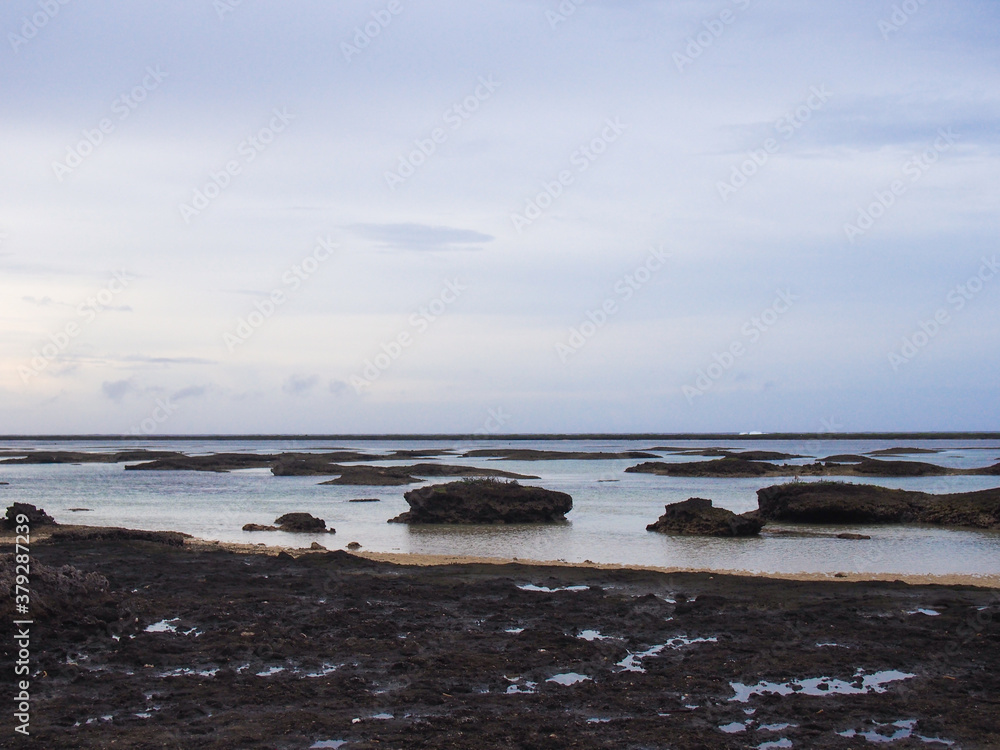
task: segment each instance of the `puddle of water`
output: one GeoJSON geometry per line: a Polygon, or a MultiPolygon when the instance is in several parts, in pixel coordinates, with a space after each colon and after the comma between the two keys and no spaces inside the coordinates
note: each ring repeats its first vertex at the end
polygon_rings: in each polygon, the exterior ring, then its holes
{"type": "Polygon", "coordinates": [[[587,723],[608,723],[612,720],[609,718],[599,718],[595,717],[593,718],[588,718],[587,723]]]}
{"type": "Polygon", "coordinates": [[[371,716],[370,718],[376,720],[390,720],[394,718],[393,714],[385,713],[379,713],[371,716]]]}
{"type": "Polygon", "coordinates": [[[834,647],[851,648],[848,646],[844,646],[844,645],[832,642],[826,642],[824,643],[815,643],[816,647],[834,647]]]}
{"type": "Polygon", "coordinates": [[[161,677],[186,676],[193,675],[211,677],[215,675],[219,670],[218,668],[214,668],[203,670],[194,670],[190,668],[178,668],[166,671],[159,675],[161,677]]]}
{"type": "Polygon", "coordinates": [[[575,637],[588,641],[612,639],[610,638],[612,637],[603,635],[598,630],[583,630],[575,637]]]}
{"type": "Polygon", "coordinates": [[[766,724],[758,726],[758,731],[781,731],[785,729],[798,726],[797,724],[785,723],[778,723],[776,724],[766,724]]]}
{"type": "Polygon", "coordinates": [[[913,729],[917,722],[916,718],[888,723],[873,722],[878,727],[887,727],[894,728],[892,734],[887,735],[875,730],[861,732],[851,729],[836,733],[840,736],[848,738],[860,737],[871,743],[889,743],[914,737],[925,743],[936,743],[948,746],[955,745],[953,741],[940,738],[926,737],[918,734],[914,734],[913,729]]]}
{"type": "Polygon", "coordinates": [[[676,649],[696,643],[707,642],[717,642],[717,637],[699,638],[690,638],[683,636],[677,636],[667,641],[667,643],[655,646],[642,652],[630,653],[621,661],[616,664],[624,671],[645,673],[646,669],[641,666],[641,660],[647,657],[656,655],[666,648],[676,649]]]}
{"type": "Polygon", "coordinates": [[[514,684],[507,687],[506,694],[529,694],[536,693],[537,683],[528,681],[521,685],[514,684]]]}
{"type": "Polygon", "coordinates": [[[547,682],[551,682],[562,685],[568,686],[593,679],[589,676],[573,672],[554,675],[546,680],[547,682]]]}
{"type": "Polygon", "coordinates": [[[941,613],[932,609],[923,608],[919,608],[914,610],[908,611],[907,614],[920,614],[928,616],[939,616],[941,613]]]}
{"type": "Polygon", "coordinates": [[[327,663],[323,663],[318,671],[304,674],[307,677],[320,677],[328,675],[338,669],[340,665],[336,665],[327,663]]]}
{"type": "Polygon", "coordinates": [[[884,685],[896,681],[912,678],[916,675],[895,670],[888,670],[866,675],[858,674],[852,683],[827,677],[809,678],[782,683],[762,681],[755,685],[749,686],[742,683],[730,682],[735,694],[729,701],[746,702],[754,695],[774,694],[784,696],[796,693],[813,696],[863,694],[871,692],[881,693],[885,692],[884,685]],[[857,678],[861,676],[861,687],[853,685],[857,678]]]}
{"type": "Polygon", "coordinates": [[[524,628],[510,628],[505,630],[506,633],[514,634],[518,634],[524,631],[524,628]]]}
{"type": "Polygon", "coordinates": [[[176,626],[170,623],[178,622],[180,618],[174,618],[170,620],[162,620],[156,623],[151,624],[146,627],[144,632],[151,633],[176,632],[176,626]]]}
{"type": "Polygon", "coordinates": [[[721,731],[728,734],[732,734],[744,732],[747,730],[747,725],[742,722],[732,722],[732,723],[724,725],[718,727],[721,731]]]}
{"type": "Polygon", "coordinates": [[[589,586],[585,585],[577,585],[553,588],[531,584],[521,584],[516,587],[522,590],[529,591],[550,593],[562,591],[584,591],[589,589],[589,586]]]}
{"type": "Polygon", "coordinates": [[[786,738],[781,738],[777,740],[765,742],[757,746],[757,750],[769,750],[783,748],[792,748],[793,746],[792,742],[786,738]]]}
{"type": "Polygon", "coordinates": [[[339,740],[322,740],[316,742],[310,746],[310,750],[315,750],[329,748],[337,749],[347,744],[347,741],[339,740]]]}
{"type": "Polygon", "coordinates": [[[276,666],[272,666],[266,670],[256,673],[256,676],[261,677],[267,677],[281,672],[285,670],[285,667],[276,666]]]}

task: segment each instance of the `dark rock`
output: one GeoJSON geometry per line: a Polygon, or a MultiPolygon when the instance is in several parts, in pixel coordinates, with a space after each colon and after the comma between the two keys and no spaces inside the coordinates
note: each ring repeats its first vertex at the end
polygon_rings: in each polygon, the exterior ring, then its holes
{"type": "Polygon", "coordinates": [[[1000,529],[1000,488],[965,493],[937,494],[892,489],[871,485],[861,485],[833,482],[793,482],[757,490],[759,513],[763,519],[826,524],[887,523],[922,523],[951,526],[1000,529]]]}
{"type": "Polygon", "coordinates": [[[805,465],[777,464],[762,461],[748,460],[739,453],[731,456],[714,460],[673,463],[663,462],[647,462],[627,468],[625,472],[642,473],[683,477],[736,477],[853,476],[910,477],[964,475],[1000,475],[1000,464],[976,469],[954,469],[924,462],[901,460],[879,460],[862,456],[840,455],[805,465]]]}
{"type": "Polygon", "coordinates": [[[619,459],[658,458],[658,455],[641,451],[612,452],[558,451],[552,451],[532,449],[478,449],[465,452],[461,457],[483,457],[500,459],[529,461],[540,460],[606,460],[619,459]]]}
{"type": "Polygon", "coordinates": [[[409,466],[336,466],[335,470],[326,473],[340,473],[339,477],[319,484],[342,485],[393,486],[418,483],[429,477],[495,477],[517,479],[533,479],[538,477],[497,470],[474,467],[427,463],[422,463],[409,466]]]}
{"type": "Polygon", "coordinates": [[[940,453],[941,449],[932,449],[912,447],[893,447],[885,449],[870,451],[868,455],[896,455],[919,454],[927,454],[940,453]]]}
{"type": "Polygon", "coordinates": [[[359,549],[363,546],[361,544],[355,541],[351,541],[347,546],[348,549],[355,550],[359,549]]]}
{"type": "Polygon", "coordinates": [[[537,487],[523,486],[514,481],[506,483],[490,479],[477,479],[430,486],[408,491],[404,496],[411,509],[389,522],[414,523],[443,523],[462,524],[550,522],[564,520],[564,515],[572,509],[572,499],[568,494],[537,487]]]}
{"type": "Polygon", "coordinates": [[[249,523],[243,526],[241,530],[251,532],[266,531],[275,531],[279,530],[278,527],[274,526],[249,523]]]}
{"type": "Polygon", "coordinates": [[[18,503],[14,503],[7,508],[4,520],[4,524],[7,529],[13,529],[18,525],[17,516],[22,515],[27,518],[27,523],[32,530],[38,526],[53,525],[57,523],[45,511],[30,504],[18,503]]]}
{"type": "Polygon", "coordinates": [[[780,467],[774,464],[757,461],[751,461],[739,458],[727,457],[709,461],[702,461],[671,463],[663,462],[647,462],[624,469],[629,473],[649,473],[667,476],[688,477],[753,477],[781,475],[780,467]]]}
{"type": "Polygon", "coordinates": [[[347,501],[353,503],[363,503],[380,502],[380,498],[354,498],[347,501]]]}
{"type": "Polygon", "coordinates": [[[102,542],[133,541],[150,542],[172,546],[183,546],[186,538],[193,538],[188,534],[172,531],[156,531],[138,530],[115,527],[80,527],[54,530],[49,538],[48,542],[57,543],[82,541],[95,542],[102,542]]]}
{"type": "Polygon", "coordinates": [[[310,548],[312,550],[326,550],[327,548],[315,541],[311,543],[310,548]]]}
{"type": "Polygon", "coordinates": [[[276,519],[274,523],[278,526],[280,530],[290,532],[322,532],[327,531],[325,520],[315,517],[310,514],[301,512],[293,512],[281,516],[276,519]]]}
{"type": "Polygon", "coordinates": [[[728,537],[733,536],[752,536],[758,534],[765,523],[755,516],[738,515],[726,509],[713,507],[711,499],[691,498],[685,501],[666,505],[664,514],[654,523],[648,525],[646,530],[664,533],[674,533],[684,535],[694,535],[728,537]]]}
{"type": "Polygon", "coordinates": [[[837,534],[837,538],[843,539],[856,540],[870,540],[871,538],[869,535],[845,532],[837,534]]]}

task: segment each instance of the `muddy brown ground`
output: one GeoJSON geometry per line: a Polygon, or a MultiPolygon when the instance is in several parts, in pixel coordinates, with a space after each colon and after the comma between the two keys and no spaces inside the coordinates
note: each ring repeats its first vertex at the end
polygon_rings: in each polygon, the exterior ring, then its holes
{"type": "MultiPolygon", "coordinates": [[[[796,748],[860,748],[877,746],[849,732],[907,733],[891,723],[916,720],[911,736],[881,747],[945,747],[915,737],[946,739],[961,748],[1000,748],[1000,591],[970,586],[915,586],[891,582],[795,581],[713,574],[553,566],[463,564],[419,567],[370,560],[339,552],[273,556],[237,553],[218,547],[93,538],[34,544],[34,565],[71,566],[107,577],[107,592],[63,593],[34,585],[32,740],[13,735],[7,706],[0,746],[54,748],[307,748],[320,741],[347,741],[343,748],[746,748],[786,738],[796,748]],[[915,676],[881,684],[880,690],[846,695],[758,694],[741,703],[732,684],[754,685],[826,677],[861,692],[864,676],[890,670],[915,676]],[[567,672],[592,678],[569,686],[547,680],[567,672]]],[[[5,654],[1,681],[5,697],[12,693],[10,602],[5,599],[1,628],[5,654]]]]}

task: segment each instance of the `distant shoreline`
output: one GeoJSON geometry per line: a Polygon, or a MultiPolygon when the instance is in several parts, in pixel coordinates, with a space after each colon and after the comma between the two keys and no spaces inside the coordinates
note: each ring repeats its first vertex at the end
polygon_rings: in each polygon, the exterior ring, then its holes
{"type": "Polygon", "coordinates": [[[681,440],[685,441],[698,440],[752,441],[765,440],[903,440],[1000,439],[1000,431],[990,432],[863,432],[841,433],[796,433],[792,432],[755,434],[729,433],[529,433],[504,434],[460,433],[310,434],[199,434],[153,435],[79,434],[0,435],[0,440],[13,441],[73,441],[96,440],[124,442],[129,441],[161,441],[194,440],[236,441],[245,440],[268,441],[291,440],[365,440],[388,441],[410,440],[431,441],[465,440],[476,441],[608,440],[681,440]]]}

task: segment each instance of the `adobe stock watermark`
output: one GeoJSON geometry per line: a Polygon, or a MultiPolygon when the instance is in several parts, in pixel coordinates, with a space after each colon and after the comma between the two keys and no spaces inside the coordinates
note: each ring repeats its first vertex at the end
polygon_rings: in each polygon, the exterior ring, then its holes
{"type": "Polygon", "coordinates": [[[387,185],[392,191],[415,174],[416,170],[425,163],[428,158],[437,151],[438,146],[446,142],[451,135],[459,130],[463,125],[479,108],[481,104],[490,99],[500,85],[491,75],[485,78],[479,75],[477,84],[473,92],[451,106],[443,113],[442,118],[447,127],[436,127],[432,129],[427,138],[414,140],[416,148],[405,155],[399,156],[396,171],[385,171],[384,176],[387,185]]]}
{"type": "Polygon", "coordinates": [[[310,254],[287,270],[281,276],[282,286],[272,289],[268,295],[254,302],[254,310],[239,319],[232,332],[226,330],[223,339],[229,353],[233,353],[237,347],[247,342],[262,325],[275,314],[280,306],[284,305],[292,294],[300,289],[303,283],[319,270],[321,264],[328,260],[339,246],[328,238],[319,237],[316,241],[316,246],[310,254]]]}
{"type": "Polygon", "coordinates": [[[892,13],[888,19],[879,19],[877,26],[884,40],[888,41],[891,34],[898,32],[905,26],[913,15],[919,10],[921,6],[926,5],[927,0],[904,0],[904,2],[892,6],[892,13]]]}
{"type": "Polygon", "coordinates": [[[352,39],[353,44],[341,42],[341,50],[347,62],[351,63],[353,57],[358,55],[371,44],[372,40],[391,24],[394,16],[399,15],[403,9],[401,2],[397,0],[392,0],[382,9],[371,12],[372,21],[367,21],[363,26],[355,27],[355,33],[352,39]]]}
{"type": "Polygon", "coordinates": [[[858,208],[858,216],[854,223],[846,223],[843,228],[850,244],[855,244],[857,238],[866,234],[875,224],[896,202],[899,197],[903,195],[927,173],[943,154],[952,148],[957,141],[957,137],[950,128],[938,130],[938,136],[929,147],[922,152],[913,156],[904,163],[902,171],[907,180],[899,179],[893,181],[883,190],[875,190],[873,201],[863,208],[858,208]]]}
{"type": "Polygon", "coordinates": [[[748,158],[740,163],[732,166],[729,181],[717,181],[717,190],[721,199],[725,202],[735,193],[747,184],[750,179],[781,149],[782,141],[789,141],[806,122],[810,120],[813,114],[823,108],[832,95],[825,85],[811,87],[809,96],[793,110],[775,121],[774,128],[781,141],[776,138],[766,138],[758,148],[750,150],[747,154],[748,158]]]}
{"type": "Polygon", "coordinates": [[[237,8],[243,4],[244,0],[213,0],[213,7],[215,10],[220,21],[224,21],[226,16],[234,12],[237,8]]]}
{"type": "Polygon", "coordinates": [[[930,319],[920,321],[916,330],[902,339],[899,351],[893,350],[888,353],[888,361],[895,373],[900,367],[912,361],[952,320],[952,314],[963,310],[970,301],[983,290],[987,282],[993,279],[1000,270],[997,256],[993,255],[990,259],[983,257],[981,267],[963,283],[955,285],[947,294],[945,298],[947,305],[938,308],[930,319]]]}
{"type": "Polygon", "coordinates": [[[481,426],[476,430],[474,434],[481,435],[487,435],[500,433],[512,416],[504,411],[502,407],[496,407],[495,409],[491,408],[487,410],[488,415],[481,426]]]}
{"type": "Polygon", "coordinates": [[[731,0],[732,4],[736,6],[736,10],[728,8],[721,11],[717,16],[702,22],[704,29],[692,37],[687,38],[683,53],[674,51],[673,60],[679,71],[683,72],[684,68],[690,65],[697,59],[721,37],[728,26],[734,23],[737,17],[737,12],[745,11],[751,5],[751,0],[731,0]]]}
{"type": "MultiPolygon", "coordinates": [[[[566,169],[560,171],[553,179],[543,183],[543,190],[533,197],[526,200],[523,213],[512,213],[510,216],[513,226],[519,234],[542,215],[575,179],[574,170],[566,169]]],[[[599,134],[572,152],[569,159],[571,165],[576,167],[576,175],[585,172],[607,149],[610,144],[618,140],[628,126],[621,123],[619,117],[607,119],[603,128],[599,134]]]]}
{"type": "Polygon", "coordinates": [[[274,108],[268,125],[241,141],[236,151],[240,158],[227,161],[222,169],[210,171],[208,180],[201,187],[193,190],[190,203],[179,203],[178,208],[185,224],[190,224],[191,220],[209,207],[232,182],[233,178],[240,174],[245,166],[253,162],[275,139],[277,135],[283,132],[295,117],[284,108],[280,109],[274,108]]]}
{"type": "Polygon", "coordinates": [[[646,284],[650,281],[655,273],[662,269],[670,256],[661,246],[651,248],[645,259],[629,273],[618,279],[612,287],[614,294],[607,297],[594,310],[587,309],[582,320],[578,325],[570,327],[568,336],[565,342],[559,341],[554,344],[556,353],[563,365],[602,329],[608,323],[609,319],[620,311],[621,305],[629,300],[646,284]]]}
{"type": "Polygon", "coordinates": [[[28,383],[43,371],[67,349],[72,341],[81,334],[85,327],[94,321],[99,313],[111,306],[111,302],[128,287],[133,279],[123,270],[119,272],[113,272],[112,277],[105,286],[77,306],[76,314],[80,321],[74,320],[68,321],[61,330],[49,335],[48,342],[32,350],[32,357],[28,365],[20,365],[17,371],[23,383],[28,383]]]}
{"type": "Polygon", "coordinates": [[[131,427],[130,434],[135,435],[151,435],[157,433],[161,425],[167,422],[170,418],[179,408],[177,405],[172,403],[170,397],[164,399],[156,398],[154,407],[151,411],[148,417],[144,418],[139,424],[131,427]]]}
{"type": "Polygon", "coordinates": [[[388,342],[382,342],[380,346],[381,351],[373,357],[364,359],[362,372],[351,377],[350,383],[359,395],[366,388],[371,386],[401,355],[403,351],[413,345],[416,338],[424,334],[434,322],[440,318],[469,286],[463,285],[457,278],[453,280],[446,280],[441,291],[431,300],[409,316],[408,323],[413,332],[404,329],[388,342]]]}
{"type": "Polygon", "coordinates": [[[62,6],[69,4],[70,0],[39,0],[38,5],[39,9],[30,16],[23,16],[19,34],[8,32],[8,39],[15,54],[19,54],[19,48],[38,36],[40,30],[46,26],[60,11],[62,6]]]}
{"type": "Polygon", "coordinates": [[[551,10],[546,11],[546,18],[552,29],[556,29],[559,24],[568,20],[576,11],[579,6],[584,4],[587,0],[561,0],[555,11],[551,10]]]}
{"type": "Polygon", "coordinates": [[[74,145],[67,147],[64,161],[53,161],[51,166],[56,177],[60,183],[94,153],[104,142],[106,137],[115,131],[116,124],[126,120],[141,103],[146,100],[151,92],[157,89],[168,75],[159,65],[146,68],[146,74],[139,83],[129,91],[123,93],[114,99],[110,106],[111,113],[118,118],[105,117],[98,121],[96,128],[82,130],[82,138],[74,145]]]}
{"type": "Polygon", "coordinates": [[[689,404],[694,404],[694,398],[705,395],[723,375],[734,367],[737,361],[747,353],[750,347],[757,343],[766,331],[771,329],[799,298],[788,289],[777,291],[774,301],[758,315],[752,317],[744,323],[740,330],[743,339],[734,340],[722,353],[713,353],[713,362],[703,369],[698,369],[693,384],[687,384],[682,387],[682,391],[689,404]]]}

